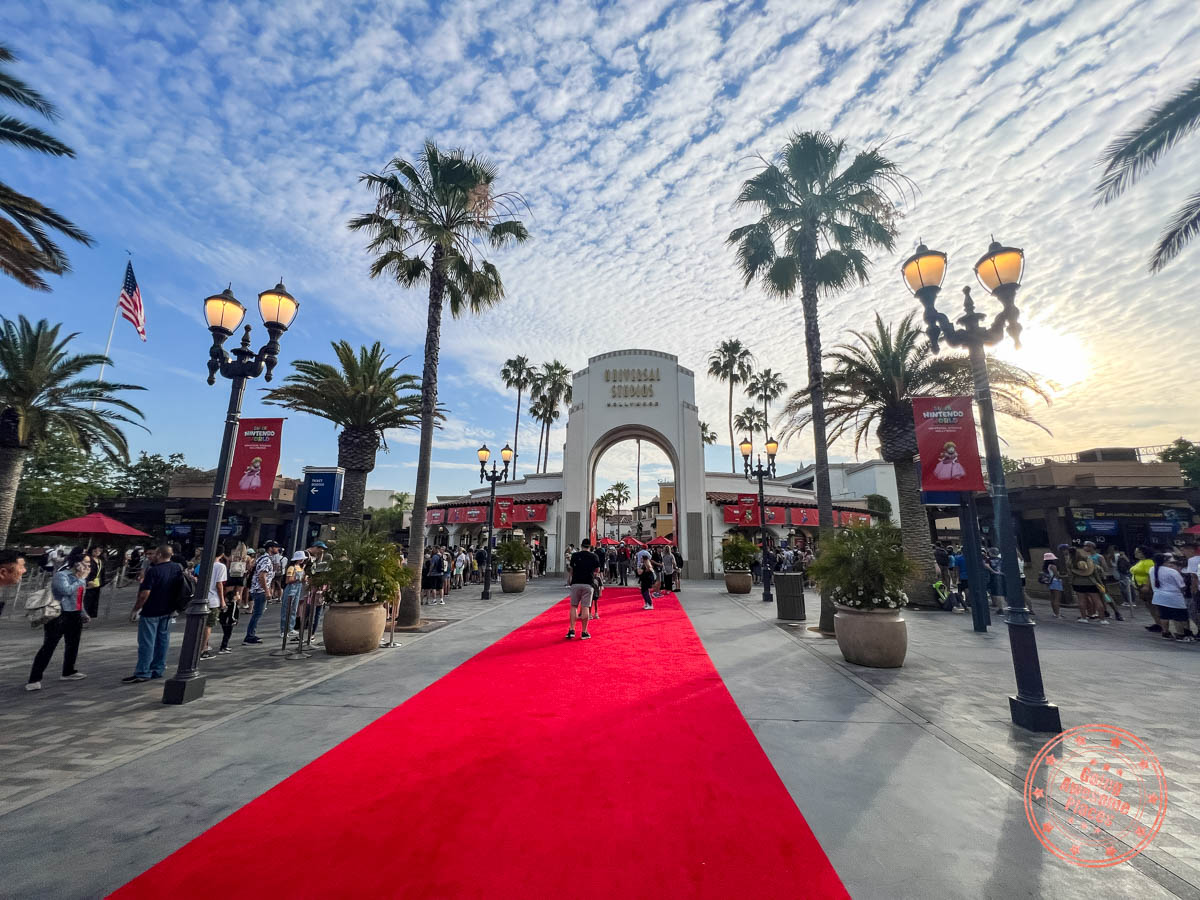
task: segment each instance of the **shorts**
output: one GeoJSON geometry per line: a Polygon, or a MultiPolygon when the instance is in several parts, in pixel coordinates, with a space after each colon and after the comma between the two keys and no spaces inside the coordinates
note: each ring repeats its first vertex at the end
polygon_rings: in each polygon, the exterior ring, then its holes
{"type": "Polygon", "coordinates": [[[219,607],[215,608],[210,608],[208,611],[206,621],[206,627],[212,628],[217,626],[220,609],[219,607]]]}
{"type": "Polygon", "coordinates": [[[1188,612],[1185,608],[1170,607],[1154,604],[1155,609],[1162,620],[1188,622],[1188,612]]]}
{"type": "Polygon", "coordinates": [[[577,605],[581,605],[585,608],[590,608],[593,598],[593,587],[589,584],[571,584],[569,587],[569,595],[572,609],[577,605]]]}
{"type": "Polygon", "coordinates": [[[1089,583],[1085,584],[1076,584],[1072,586],[1075,593],[1090,594],[1098,595],[1100,592],[1099,588],[1093,583],[1089,583]]]}
{"type": "Polygon", "coordinates": [[[245,575],[229,575],[227,578],[225,583],[227,588],[232,587],[237,587],[239,588],[244,586],[245,579],[245,575]]]}

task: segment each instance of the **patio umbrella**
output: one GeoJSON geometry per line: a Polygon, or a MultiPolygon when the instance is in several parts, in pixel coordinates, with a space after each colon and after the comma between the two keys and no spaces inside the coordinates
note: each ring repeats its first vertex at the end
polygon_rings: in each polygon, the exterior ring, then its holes
{"type": "Polygon", "coordinates": [[[627,535],[621,539],[626,545],[643,547],[646,545],[631,535],[627,535]]]}
{"type": "Polygon", "coordinates": [[[74,536],[79,535],[96,535],[142,537],[151,537],[146,533],[135,529],[99,512],[95,512],[84,516],[66,520],[29,530],[26,534],[44,534],[74,536]]]}
{"type": "Polygon", "coordinates": [[[604,546],[613,546],[618,544],[619,542],[613,538],[606,536],[598,540],[598,544],[604,546]]]}
{"type": "Polygon", "coordinates": [[[658,536],[653,539],[649,542],[649,546],[670,546],[674,544],[674,542],[666,537],[658,536]]]}

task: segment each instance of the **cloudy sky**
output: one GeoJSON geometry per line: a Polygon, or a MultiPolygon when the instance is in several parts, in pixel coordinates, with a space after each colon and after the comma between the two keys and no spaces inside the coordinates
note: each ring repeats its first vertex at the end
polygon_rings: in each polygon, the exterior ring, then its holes
{"type": "MultiPolygon", "coordinates": [[[[42,296],[0,281],[0,312],[64,321],[87,350],[102,351],[129,250],[148,306],[148,343],[118,322],[112,376],[151,387],[141,399],[152,433],[132,435],[135,449],[182,451],[197,464],[214,464],[227,392],[204,384],[208,340],[199,300],[229,283],[244,302],[282,276],[303,307],[283,346],[282,374],[294,357],[328,358],[330,340],[381,341],[418,374],[424,334],[424,295],[368,278],[363,242],[344,223],[371,203],[356,178],[398,156],[413,158],[425,138],[490,156],[500,168],[500,187],[521,192],[530,204],[528,244],[496,255],[509,299],[483,317],[445,323],[441,395],[451,417],[435,441],[434,493],[452,493],[471,485],[475,447],[511,438],[513,399],[497,384],[498,367],[515,352],[580,368],[592,354],[630,347],[663,349],[702,374],[708,353],[721,339],[737,337],[797,387],[804,373],[800,310],[741,286],[723,237],[746,217],[730,207],[740,182],[795,129],[828,129],[857,149],[882,143],[920,190],[906,202],[897,252],[874,257],[871,284],[824,304],[821,329],[831,345],[878,312],[893,321],[915,307],[896,271],[920,238],[951,255],[945,302],[953,302],[991,236],[1026,248],[1025,350],[1000,352],[1055,381],[1055,399],[1040,417],[1053,434],[1002,422],[1010,455],[1065,452],[1101,445],[1149,445],[1196,433],[1192,375],[1200,366],[1195,324],[1200,245],[1152,278],[1145,267],[1157,233],[1175,206],[1196,189],[1200,136],[1182,144],[1134,191],[1109,208],[1094,209],[1095,161],[1111,138],[1198,73],[1200,5],[1191,0],[1039,0],[1029,4],[898,0],[697,3],[645,0],[611,3],[456,0],[367,4],[313,0],[163,5],[36,0],[7,8],[6,41],[24,58],[15,71],[58,103],[63,118],[51,129],[79,152],[76,160],[51,160],[0,149],[4,180],[62,211],[97,237],[95,249],[70,249],[75,271],[42,296]]],[[[284,471],[336,461],[335,431],[323,422],[292,415],[285,429],[284,471]]],[[[416,435],[399,435],[381,457],[371,487],[412,490],[416,435]]],[[[722,437],[708,452],[709,468],[728,466],[724,389],[700,376],[700,411],[722,437]]],[[[632,446],[608,454],[601,477],[632,481],[632,446]]],[[[670,471],[661,455],[645,452],[643,493],[670,471]]],[[[812,459],[808,436],[785,450],[786,465],[812,459]]],[[[551,467],[560,459],[562,427],[552,437],[551,467]]],[[[268,413],[254,391],[244,412],[268,413]]],[[[529,452],[538,442],[533,427],[520,436],[529,452]]]]}

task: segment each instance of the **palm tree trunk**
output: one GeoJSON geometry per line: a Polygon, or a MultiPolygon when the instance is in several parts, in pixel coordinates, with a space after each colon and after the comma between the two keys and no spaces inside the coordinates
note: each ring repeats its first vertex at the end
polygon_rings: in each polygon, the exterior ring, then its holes
{"type": "Polygon", "coordinates": [[[769,439],[769,431],[768,404],[766,396],[763,396],[764,426],[764,442],[769,439]]]}
{"type": "Polygon", "coordinates": [[[416,625],[420,618],[419,596],[418,592],[425,546],[425,521],[427,508],[437,394],[437,382],[440,346],[440,322],[444,302],[445,280],[445,251],[439,243],[434,248],[431,267],[426,335],[421,390],[420,440],[416,482],[414,489],[408,556],[408,567],[413,576],[412,584],[416,586],[404,590],[397,619],[399,625],[416,625]]]}
{"type": "Polygon", "coordinates": [[[513,454],[513,479],[515,480],[517,476],[517,466],[519,461],[518,448],[519,425],[520,419],[522,392],[522,388],[518,388],[518,401],[516,407],[516,421],[514,431],[514,438],[512,446],[513,454]]]}
{"type": "Polygon", "coordinates": [[[16,446],[0,446],[0,548],[7,546],[9,533],[14,511],[17,491],[28,452],[27,448],[16,446]]]}
{"type": "MultiPolygon", "coordinates": [[[[809,391],[814,439],[814,481],[818,510],[819,536],[822,546],[833,537],[833,520],[824,403],[821,338],[819,323],[816,286],[810,277],[803,279],[802,307],[805,323],[805,339],[808,368],[809,391]]],[[[830,594],[830,586],[822,585],[819,629],[822,634],[833,634],[835,611],[830,594]]]]}
{"type": "Polygon", "coordinates": [[[733,382],[731,377],[729,384],[728,421],[729,436],[730,440],[731,466],[731,473],[737,474],[735,454],[735,448],[733,426],[733,414],[732,410],[733,396],[733,382]]]}
{"type": "Polygon", "coordinates": [[[920,498],[920,464],[912,458],[906,457],[893,461],[897,488],[903,553],[917,568],[905,588],[911,602],[927,605],[933,602],[932,584],[936,576],[936,565],[929,536],[928,516],[920,498]]]}
{"type": "Polygon", "coordinates": [[[539,430],[539,441],[537,453],[535,460],[535,473],[540,473],[541,468],[542,445],[545,428],[545,423],[540,421],[539,430]]]}
{"type": "Polygon", "coordinates": [[[546,421],[546,436],[544,454],[545,454],[542,469],[543,473],[548,472],[548,463],[550,448],[550,437],[551,427],[553,419],[551,418],[546,421]]]}
{"type": "Polygon", "coordinates": [[[340,459],[338,464],[345,469],[340,509],[338,522],[344,529],[361,530],[363,526],[363,515],[366,485],[369,472],[368,470],[344,466],[340,459]]]}

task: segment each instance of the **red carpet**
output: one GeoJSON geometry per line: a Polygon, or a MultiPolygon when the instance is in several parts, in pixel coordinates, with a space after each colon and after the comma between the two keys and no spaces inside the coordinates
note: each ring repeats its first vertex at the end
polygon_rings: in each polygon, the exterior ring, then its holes
{"type": "Polygon", "coordinates": [[[735,705],[677,600],[669,594],[644,613],[635,589],[607,589],[589,642],[566,641],[566,604],[562,602],[499,641],[221,822],[115,893],[120,898],[200,897],[595,898],[783,898],[848,896],[832,866],[735,705]]]}

